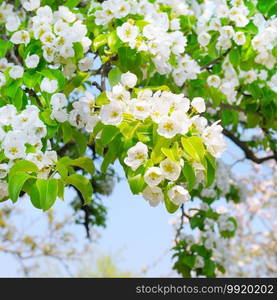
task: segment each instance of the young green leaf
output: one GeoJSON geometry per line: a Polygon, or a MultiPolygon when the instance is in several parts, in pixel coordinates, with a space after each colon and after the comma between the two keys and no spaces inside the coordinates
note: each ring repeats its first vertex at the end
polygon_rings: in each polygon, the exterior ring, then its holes
{"type": "Polygon", "coordinates": [[[40,202],[41,208],[45,211],[51,208],[55,202],[58,194],[58,180],[53,178],[54,179],[38,179],[36,183],[37,188],[39,193],[40,198],[40,202]]]}
{"type": "Polygon", "coordinates": [[[27,180],[31,179],[29,178],[35,178],[24,172],[18,172],[13,175],[14,176],[9,177],[9,179],[8,190],[10,199],[15,203],[18,199],[20,193],[23,187],[27,180]]]}
{"type": "Polygon", "coordinates": [[[39,171],[37,165],[30,161],[22,160],[19,161],[13,165],[9,172],[9,177],[11,177],[18,172],[33,173],[38,173],[39,171]]]}
{"type": "Polygon", "coordinates": [[[91,184],[87,178],[79,174],[75,174],[71,175],[65,179],[65,183],[68,185],[71,185],[75,187],[83,196],[86,204],[92,201],[92,197],[93,191],[92,186],[91,184]]]}

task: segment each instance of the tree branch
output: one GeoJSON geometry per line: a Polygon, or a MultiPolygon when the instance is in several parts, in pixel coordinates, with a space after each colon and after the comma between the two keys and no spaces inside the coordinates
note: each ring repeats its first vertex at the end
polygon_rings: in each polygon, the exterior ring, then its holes
{"type": "Polygon", "coordinates": [[[224,58],[226,57],[229,52],[230,52],[231,48],[230,47],[227,51],[220,56],[216,58],[210,62],[206,64],[201,67],[201,70],[208,69],[209,69],[214,65],[218,63],[224,58]]]}
{"type": "Polygon", "coordinates": [[[188,214],[187,216],[184,210],[184,204],[182,204],[181,207],[181,211],[180,224],[176,232],[175,239],[175,243],[177,244],[182,230],[184,226],[184,217],[188,217],[189,218],[188,214]]]}
{"type": "Polygon", "coordinates": [[[100,92],[104,92],[103,91],[102,87],[98,82],[94,81],[90,83],[92,84],[91,85],[96,87],[100,92]]]}
{"type": "Polygon", "coordinates": [[[105,63],[103,66],[102,70],[101,71],[101,87],[102,91],[105,91],[106,89],[106,79],[110,70],[112,69],[111,65],[109,63],[105,63]]]}
{"type": "Polygon", "coordinates": [[[89,216],[90,218],[90,213],[87,205],[85,205],[85,201],[83,196],[81,192],[74,187],[75,191],[77,192],[78,196],[80,199],[82,204],[81,209],[84,212],[85,216],[85,220],[83,224],[86,230],[87,237],[90,241],[91,239],[90,229],[89,222],[90,224],[89,216]]]}
{"type": "Polygon", "coordinates": [[[268,160],[269,160],[273,159],[277,161],[277,156],[275,152],[273,155],[260,158],[258,158],[255,154],[248,146],[246,142],[242,141],[236,137],[233,133],[224,128],[223,130],[223,134],[231,140],[239,147],[241,148],[241,149],[244,153],[246,158],[258,164],[260,164],[268,160]]]}

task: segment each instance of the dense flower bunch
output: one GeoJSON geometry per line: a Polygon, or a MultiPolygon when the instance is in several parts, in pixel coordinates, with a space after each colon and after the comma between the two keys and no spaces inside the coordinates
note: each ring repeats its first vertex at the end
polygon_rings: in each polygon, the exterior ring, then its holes
{"type": "MultiPolygon", "coordinates": [[[[197,201],[197,205],[186,202],[183,207],[184,212],[178,214],[177,218],[170,220],[170,225],[172,225],[176,231],[175,243],[174,248],[176,260],[173,268],[180,274],[184,276],[189,276],[194,277],[202,274],[204,268],[207,275],[213,277],[217,274],[222,273],[229,269],[231,263],[230,238],[234,236],[238,226],[236,220],[227,212],[227,208],[219,205],[219,200],[225,199],[226,201],[243,202],[246,198],[246,192],[245,188],[239,180],[234,178],[233,174],[229,168],[223,161],[219,160],[214,183],[208,188],[199,188],[194,190],[193,197],[194,201],[197,201]]],[[[197,176],[202,176],[200,172],[197,176]]]]}
{"type": "MultiPolygon", "coordinates": [[[[32,39],[38,42],[33,44],[40,48],[41,53],[46,62],[51,64],[56,67],[63,65],[64,69],[64,74],[69,77],[75,72],[77,68],[82,71],[87,71],[92,65],[93,61],[89,56],[76,61],[74,52],[78,51],[79,57],[88,51],[92,41],[87,36],[87,28],[82,22],[83,16],[72,13],[66,6],[60,6],[58,10],[53,12],[49,6],[39,7],[40,1],[36,1],[36,5],[27,8],[23,6],[26,11],[35,11],[36,15],[29,19],[27,28],[21,29],[23,22],[26,22],[26,15],[23,10],[21,19],[17,16],[18,12],[14,12],[12,5],[3,3],[1,8],[2,12],[5,17],[7,31],[10,36],[10,41],[16,45],[24,44],[26,46],[32,44],[32,39]]],[[[25,60],[25,64],[28,69],[34,69],[40,64],[40,53],[34,53],[35,47],[30,47],[25,60]]],[[[23,70],[21,66],[13,66],[13,69],[9,71],[10,76],[15,79],[23,77],[23,70]],[[17,72],[13,77],[11,73],[17,72]]],[[[2,73],[0,76],[0,81],[4,85],[5,79],[2,73]]],[[[54,91],[54,87],[46,90],[51,93],[54,91]]],[[[6,62],[6,67],[10,66],[6,62]]],[[[6,70],[3,67],[2,71],[6,70]]]]}
{"type": "MultiPolygon", "coordinates": [[[[73,102],[73,109],[68,113],[64,107],[68,104],[65,95],[60,93],[54,94],[50,101],[53,111],[51,117],[61,122],[68,121],[73,126],[91,133],[98,123],[108,126],[117,126],[120,131],[129,120],[136,121],[138,128],[146,123],[156,127],[158,136],[166,138],[169,143],[174,142],[176,147],[172,155],[166,155],[166,148],[164,159],[159,159],[155,164],[150,158],[155,145],[150,143],[146,144],[138,137],[139,141],[134,146],[127,149],[127,155],[124,159],[124,164],[129,167],[132,171],[136,171],[141,166],[145,167],[143,178],[147,186],[143,191],[144,198],[154,207],[164,200],[164,192],[162,188],[171,184],[168,194],[169,198],[175,205],[179,206],[185,201],[190,199],[189,192],[182,186],[174,183],[182,183],[181,172],[184,162],[180,137],[186,135],[196,140],[202,148],[206,147],[208,152],[214,157],[219,157],[226,148],[225,142],[221,133],[223,128],[217,122],[209,126],[207,119],[200,115],[206,110],[204,99],[199,97],[191,101],[182,94],[177,95],[167,91],[160,91],[154,92],[150,89],[136,89],[137,75],[128,72],[121,75],[119,83],[114,86],[111,91],[105,93],[107,104],[102,105],[100,110],[96,110],[96,99],[88,92],[77,101],[73,102]]],[[[198,168],[202,166],[202,180],[205,176],[204,174],[205,168],[199,163],[198,168]]]]}
{"type": "MultiPolygon", "coordinates": [[[[203,223],[203,229],[196,234],[196,238],[192,235],[180,235],[181,240],[175,248],[178,259],[174,267],[178,273],[180,273],[187,277],[186,273],[189,273],[189,276],[196,276],[203,273],[202,269],[206,268],[206,274],[210,277],[214,277],[217,271],[224,272],[231,264],[230,258],[229,241],[228,237],[231,237],[234,233],[236,228],[236,224],[233,218],[227,213],[218,213],[214,212],[212,217],[207,217],[203,223]],[[180,259],[185,263],[180,265],[180,259]]],[[[209,208],[202,204],[202,210],[209,211],[209,208]]]]}
{"type": "Polygon", "coordinates": [[[18,159],[25,159],[28,152],[28,145],[40,151],[43,145],[42,144],[41,139],[46,136],[46,127],[44,123],[39,119],[39,111],[37,107],[33,105],[27,106],[26,109],[19,113],[17,111],[15,106],[11,105],[8,105],[1,108],[0,112],[2,116],[1,121],[1,125],[0,129],[1,135],[1,146],[4,151],[4,155],[11,161],[18,159]]]}
{"type": "MultiPolygon", "coordinates": [[[[217,75],[210,75],[207,81],[208,85],[219,89],[225,96],[230,104],[241,100],[237,92],[242,79],[247,85],[259,79],[264,86],[269,76],[267,69],[272,70],[276,63],[276,58],[273,54],[277,40],[276,19],[266,20],[260,12],[254,11],[254,7],[248,3],[244,4],[244,0],[236,1],[219,1],[218,7],[208,2],[207,11],[199,16],[195,15],[186,3],[179,4],[177,0],[172,2],[164,1],[157,1],[153,4],[147,1],[134,1],[124,0],[118,1],[110,0],[104,2],[101,6],[92,3],[92,10],[95,17],[95,23],[105,28],[112,23],[117,25],[116,31],[119,39],[130,47],[148,54],[157,71],[161,74],[171,74],[176,85],[182,87],[187,80],[197,79],[198,75],[205,70],[201,69],[196,59],[186,53],[187,37],[184,33],[185,24],[190,22],[196,25],[197,40],[201,50],[208,52],[228,53],[232,47],[245,51],[245,60],[252,57],[257,65],[253,64],[253,68],[245,70],[237,68],[237,63],[232,63],[239,54],[234,51],[227,55],[222,65],[222,79],[217,75]],[[126,19],[128,15],[144,16],[142,18],[126,19]],[[119,27],[118,19],[127,20],[119,27]],[[251,28],[249,32],[243,28],[247,27],[251,28]],[[261,67],[265,66],[266,70],[261,67]]],[[[276,85],[267,83],[268,87],[274,90],[276,85]]],[[[145,70],[141,69],[146,77],[145,70]]],[[[271,73],[274,81],[274,72],[271,73]]]]}
{"type": "MultiPolygon", "coordinates": [[[[18,113],[15,106],[11,105],[7,105],[0,108],[1,121],[0,122],[0,150],[2,154],[2,161],[8,161],[5,163],[0,163],[0,178],[2,179],[7,177],[10,169],[18,159],[31,161],[36,164],[39,170],[38,176],[42,178],[47,178],[51,168],[57,161],[57,155],[55,151],[51,151],[50,143],[44,146],[42,140],[46,137],[47,132],[45,124],[40,120],[38,106],[30,105],[25,109],[18,113]],[[45,150],[41,151],[43,147],[45,150]]],[[[8,197],[7,185],[1,182],[1,199],[8,197]]]]}
{"type": "Polygon", "coordinates": [[[276,186],[277,174],[277,166],[272,162],[262,166],[250,165],[250,173],[240,178],[244,185],[251,191],[245,201],[236,205],[230,202],[230,208],[233,212],[238,224],[238,229],[235,237],[230,242],[230,256],[233,264],[227,270],[226,276],[243,276],[247,277],[251,275],[257,277],[272,277],[276,273],[277,267],[277,263],[275,255],[277,242],[276,212],[277,208],[276,202],[277,198],[276,186]],[[256,224],[260,224],[258,228],[256,224]]]}
{"type": "MultiPolygon", "coordinates": [[[[116,22],[117,19],[121,19],[129,15],[139,15],[144,16],[143,20],[139,20],[136,24],[135,20],[129,19],[116,29],[117,34],[120,40],[131,48],[136,49],[141,52],[147,52],[151,57],[157,71],[161,74],[172,74],[175,82],[178,86],[182,86],[187,79],[196,79],[199,72],[200,74],[200,67],[195,60],[185,53],[185,49],[187,44],[187,39],[183,32],[180,31],[181,28],[179,15],[193,15],[186,4],[182,5],[176,2],[173,10],[175,15],[170,19],[167,13],[160,10],[160,6],[166,1],[158,1],[157,4],[146,1],[131,1],[127,0],[117,1],[111,0],[104,2],[100,8],[95,11],[95,23],[106,27],[112,22],[116,22]],[[178,65],[171,65],[172,60],[178,65]]],[[[99,8],[97,4],[93,4],[92,8],[99,8]]]]}
{"type": "Polygon", "coordinates": [[[267,82],[270,73],[272,77],[274,81],[274,72],[270,72],[274,67],[276,63],[276,58],[272,53],[277,40],[277,26],[276,19],[272,19],[266,20],[260,12],[254,12],[254,6],[248,6],[242,1],[235,1],[231,1],[232,6],[228,6],[227,1],[221,1],[219,6],[213,8],[214,14],[210,13],[208,18],[204,15],[199,19],[197,24],[198,40],[202,47],[208,48],[213,42],[215,47],[219,51],[224,51],[227,53],[236,45],[235,49],[240,47],[245,60],[252,59],[253,63],[249,67],[243,66],[239,67],[235,61],[238,54],[237,50],[231,50],[224,60],[222,65],[223,79],[216,75],[210,75],[208,78],[208,85],[218,88],[226,97],[229,103],[239,103],[243,98],[237,92],[241,83],[250,84],[256,81],[262,86],[267,85],[270,89],[274,90],[273,85],[267,82]],[[250,32],[244,28],[251,28],[250,32]]]}

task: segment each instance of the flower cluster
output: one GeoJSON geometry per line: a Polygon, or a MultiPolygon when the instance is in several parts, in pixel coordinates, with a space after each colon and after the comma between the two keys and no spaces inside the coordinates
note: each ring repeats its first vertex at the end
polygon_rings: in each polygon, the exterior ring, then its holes
{"type": "MultiPolygon", "coordinates": [[[[223,197],[230,192],[231,186],[233,184],[237,185],[240,183],[233,179],[233,175],[231,172],[230,167],[221,160],[218,160],[217,168],[216,173],[215,179],[213,183],[210,187],[206,188],[205,188],[201,191],[200,196],[204,198],[213,198],[217,197],[217,190],[221,191],[220,192],[220,196],[223,197]]],[[[203,179],[202,180],[203,182],[204,174],[199,169],[198,176],[203,179]]]]}
{"type": "MultiPolygon", "coordinates": [[[[228,4],[225,0],[218,6],[208,3],[205,8],[203,14],[199,16],[196,29],[198,36],[198,42],[205,50],[216,40],[215,48],[224,55],[229,52],[231,48],[240,49],[245,52],[245,60],[254,57],[254,62],[259,64],[256,68],[252,62],[252,69],[243,70],[236,68],[230,60],[230,55],[227,54],[222,64],[222,74],[221,78],[217,75],[210,75],[207,81],[208,85],[218,88],[226,97],[229,104],[239,104],[242,98],[237,91],[242,82],[245,84],[249,84],[259,79],[261,88],[265,84],[274,91],[274,84],[267,83],[268,77],[268,69],[272,70],[276,64],[276,58],[272,52],[277,41],[276,18],[266,20],[260,12],[251,13],[249,9],[242,0],[235,0],[228,4]],[[254,33],[243,29],[247,25],[255,27],[254,33]],[[267,69],[261,69],[263,67],[267,69]]],[[[272,77],[274,82],[274,74],[272,77]]]]}
{"type": "MultiPolygon", "coordinates": [[[[234,223],[227,219],[231,217],[227,214],[221,214],[217,220],[206,218],[204,222],[204,231],[199,231],[199,234],[197,238],[191,235],[182,235],[181,238],[186,244],[186,251],[189,253],[193,251],[191,247],[196,244],[204,247],[208,250],[212,250],[212,262],[219,264],[225,268],[229,267],[230,261],[229,252],[230,254],[229,245],[229,239],[221,236],[218,234],[222,231],[234,231],[235,229],[234,223]]],[[[195,263],[192,270],[196,271],[198,268],[203,268],[205,264],[204,257],[196,253],[195,263]]]]}
{"type": "Polygon", "coordinates": [[[130,47],[136,49],[140,52],[147,52],[150,56],[155,66],[156,70],[161,74],[172,74],[175,82],[178,86],[182,86],[187,79],[196,79],[199,72],[200,74],[200,68],[196,61],[192,59],[189,55],[185,54],[185,50],[187,43],[187,38],[180,30],[181,28],[179,16],[181,14],[191,15],[191,13],[186,6],[181,5],[175,1],[175,5],[173,11],[176,15],[170,19],[168,14],[160,11],[160,4],[165,1],[160,1],[156,4],[145,1],[134,1],[124,0],[118,1],[110,0],[104,2],[99,9],[94,12],[96,24],[106,26],[111,22],[117,19],[120,19],[132,14],[143,16],[144,26],[137,24],[132,18],[117,28],[117,34],[121,41],[125,43],[130,47]],[[170,61],[173,57],[177,64],[174,68],[170,61]]]}
{"type": "Polygon", "coordinates": [[[42,140],[46,137],[47,133],[45,124],[40,120],[38,107],[29,104],[25,109],[18,113],[14,105],[7,105],[0,108],[0,150],[5,158],[1,160],[5,162],[0,164],[0,178],[2,179],[7,177],[9,170],[17,160],[23,159],[31,161],[36,164],[40,172],[40,177],[47,177],[50,170],[57,160],[57,156],[56,152],[50,150],[50,145],[45,146],[48,150],[44,151],[45,147],[42,140]]]}
{"type": "MultiPolygon", "coordinates": [[[[219,157],[226,148],[226,145],[222,135],[222,128],[217,122],[208,126],[208,121],[201,115],[206,109],[204,99],[199,97],[195,98],[191,101],[182,94],[176,94],[166,91],[158,91],[154,92],[150,89],[138,90],[134,89],[137,82],[137,78],[135,74],[128,72],[121,75],[121,82],[114,86],[111,91],[106,92],[108,103],[95,110],[95,98],[89,93],[87,93],[77,101],[73,102],[73,109],[68,113],[65,108],[68,103],[64,95],[60,93],[54,94],[51,98],[51,103],[53,111],[51,116],[60,122],[69,121],[71,125],[80,129],[84,129],[88,132],[92,132],[95,126],[100,122],[105,125],[112,125],[120,128],[125,121],[129,119],[145,122],[150,121],[157,126],[157,132],[159,136],[168,139],[172,139],[189,134],[200,138],[210,154],[215,157],[219,157]]],[[[147,168],[144,175],[144,180],[147,186],[143,192],[144,198],[149,202],[151,206],[155,206],[162,202],[164,198],[162,186],[166,183],[177,183],[180,176],[182,167],[184,163],[183,158],[176,162],[167,157],[157,165],[147,168]]],[[[124,162],[131,170],[135,171],[141,166],[147,164],[153,147],[139,141],[132,147],[128,149],[124,162]]],[[[171,201],[178,206],[190,198],[188,191],[179,184],[173,184],[167,193],[171,201]]],[[[198,163],[198,169],[200,165],[203,171],[203,166],[198,163]]]]}
{"type": "Polygon", "coordinates": [[[13,80],[19,79],[23,77],[24,71],[23,67],[21,65],[17,65],[11,62],[10,62],[5,58],[1,58],[0,61],[0,88],[6,84],[7,80],[7,78],[6,77],[9,77],[11,79],[15,79],[13,80]],[[7,71],[7,76],[6,76],[5,75],[5,71],[7,71]]]}
{"type": "MultiPolygon", "coordinates": [[[[210,277],[219,265],[219,270],[221,271],[226,268],[231,264],[229,244],[229,237],[231,237],[236,230],[236,226],[233,219],[227,212],[223,212],[221,208],[216,209],[219,212],[213,212],[207,204],[203,203],[202,204],[199,211],[195,209],[189,211],[185,218],[182,222],[185,224],[188,222],[187,216],[191,221],[195,214],[202,212],[212,212],[218,217],[214,218],[206,217],[203,222],[203,228],[193,235],[181,233],[177,240],[178,246],[175,248],[178,252],[179,246],[189,256],[193,259],[190,265],[190,276],[196,276],[200,273],[202,269],[212,262],[213,266],[210,277]],[[192,213],[194,210],[199,212],[197,213],[192,213]]],[[[179,223],[171,222],[176,228],[181,225],[179,223]]]]}
{"type": "Polygon", "coordinates": [[[258,54],[255,58],[256,63],[264,65],[267,69],[272,69],[276,63],[276,57],[273,56],[272,51],[276,45],[277,41],[277,19],[265,20],[262,14],[257,14],[254,19],[254,23],[259,29],[258,34],[252,39],[251,44],[254,50],[256,50],[258,54]]]}
{"type": "MultiPolygon", "coordinates": [[[[92,66],[93,60],[90,56],[81,58],[84,54],[88,52],[92,41],[87,36],[87,28],[83,23],[83,15],[71,12],[66,6],[60,6],[57,11],[53,11],[49,6],[40,7],[40,1],[23,1],[22,19],[13,10],[13,6],[8,4],[2,4],[0,10],[5,17],[3,17],[7,30],[11,36],[10,40],[13,44],[18,45],[23,44],[27,46],[34,40],[40,41],[41,53],[32,53],[32,47],[24,61],[27,68],[32,69],[38,66],[42,56],[45,61],[52,64],[56,67],[63,66],[64,74],[69,77],[77,70],[86,71],[92,66]],[[25,11],[35,11],[35,16],[31,17],[26,28],[22,29],[21,25],[25,19],[26,15],[25,11]],[[76,50],[79,58],[75,61],[76,50]],[[75,48],[78,42],[81,47],[75,48]]],[[[23,73],[23,68],[21,73],[16,70],[17,78],[22,77],[23,73]]],[[[0,75],[0,84],[3,84],[3,74],[0,75]]]]}

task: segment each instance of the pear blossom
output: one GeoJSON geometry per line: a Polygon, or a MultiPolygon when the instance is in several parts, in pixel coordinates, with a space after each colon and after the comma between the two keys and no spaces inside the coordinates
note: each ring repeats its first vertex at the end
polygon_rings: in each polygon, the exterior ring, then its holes
{"type": "Polygon", "coordinates": [[[203,98],[199,97],[195,97],[195,99],[194,97],[191,103],[191,106],[199,113],[205,112],[206,108],[205,102],[203,98]]]}
{"type": "Polygon", "coordinates": [[[121,83],[125,86],[129,88],[134,88],[136,86],[137,82],[137,76],[134,74],[130,72],[128,72],[121,75],[121,83]]]}
{"type": "Polygon", "coordinates": [[[0,179],[2,179],[6,177],[8,173],[9,169],[9,168],[8,164],[5,163],[3,164],[4,163],[0,164],[0,179]]]}
{"type": "Polygon", "coordinates": [[[124,42],[131,43],[133,44],[136,40],[137,37],[139,33],[139,28],[136,26],[130,24],[130,23],[127,22],[122,25],[123,26],[117,27],[117,34],[122,41],[124,42]]]}
{"type": "Polygon", "coordinates": [[[236,32],[234,36],[234,40],[237,45],[244,45],[246,41],[246,38],[244,33],[242,32],[236,32]]]}
{"type": "Polygon", "coordinates": [[[54,110],[58,110],[64,108],[67,104],[68,103],[65,95],[61,93],[56,93],[51,96],[50,104],[51,104],[54,110]]]}
{"type": "Polygon", "coordinates": [[[179,164],[174,162],[167,158],[160,163],[160,167],[162,171],[162,173],[166,180],[167,179],[173,181],[177,180],[179,177],[181,172],[181,168],[179,164]]]}
{"type": "Polygon", "coordinates": [[[169,199],[176,205],[179,206],[185,202],[186,201],[190,199],[190,195],[188,191],[186,189],[179,185],[176,185],[172,187],[168,192],[169,199]]]}
{"type": "Polygon", "coordinates": [[[32,55],[27,56],[26,60],[25,58],[25,63],[28,68],[36,68],[38,66],[39,62],[40,59],[38,55],[34,54],[32,55]]]}
{"type": "Polygon", "coordinates": [[[100,119],[104,125],[117,125],[121,123],[123,116],[122,117],[123,111],[123,107],[121,103],[113,102],[112,103],[105,105],[102,106],[100,113],[100,119]]]}
{"type": "Polygon", "coordinates": [[[52,93],[54,93],[58,88],[58,81],[54,79],[55,80],[52,80],[48,78],[45,77],[42,81],[40,85],[41,90],[51,94],[52,93]]]}
{"type": "Polygon", "coordinates": [[[4,86],[6,82],[6,80],[5,76],[1,71],[0,74],[0,87],[4,86]]]}
{"type": "Polygon", "coordinates": [[[138,142],[135,146],[131,147],[127,152],[127,156],[124,160],[124,163],[130,167],[133,171],[135,170],[147,160],[148,156],[148,146],[141,142],[138,142]]]}
{"type": "Polygon", "coordinates": [[[220,85],[221,81],[219,76],[215,75],[211,75],[207,78],[207,82],[209,86],[214,86],[212,87],[218,88],[220,85]]]}
{"type": "Polygon", "coordinates": [[[164,198],[163,194],[162,189],[156,186],[151,187],[149,186],[145,188],[142,194],[145,200],[146,200],[149,202],[150,206],[154,207],[156,206],[164,200],[164,198]]]}
{"type": "Polygon", "coordinates": [[[157,167],[152,167],[148,169],[145,174],[144,177],[145,182],[151,187],[158,185],[163,179],[163,177],[161,169],[157,167]]]}
{"type": "Polygon", "coordinates": [[[157,133],[158,131],[158,134],[167,138],[172,138],[181,131],[181,126],[178,121],[177,122],[174,118],[168,117],[162,117],[159,123],[157,133]]]}
{"type": "Polygon", "coordinates": [[[30,35],[28,31],[24,30],[19,30],[21,31],[16,31],[12,36],[10,40],[11,40],[12,43],[17,44],[23,44],[27,45],[30,41],[30,35]]]}
{"type": "Polygon", "coordinates": [[[199,42],[201,46],[207,46],[209,44],[211,37],[207,32],[202,32],[198,37],[198,42],[199,42]]]}
{"type": "Polygon", "coordinates": [[[9,71],[9,76],[14,79],[17,79],[22,77],[24,72],[24,71],[23,67],[19,66],[12,66],[10,70],[9,71]]]}

